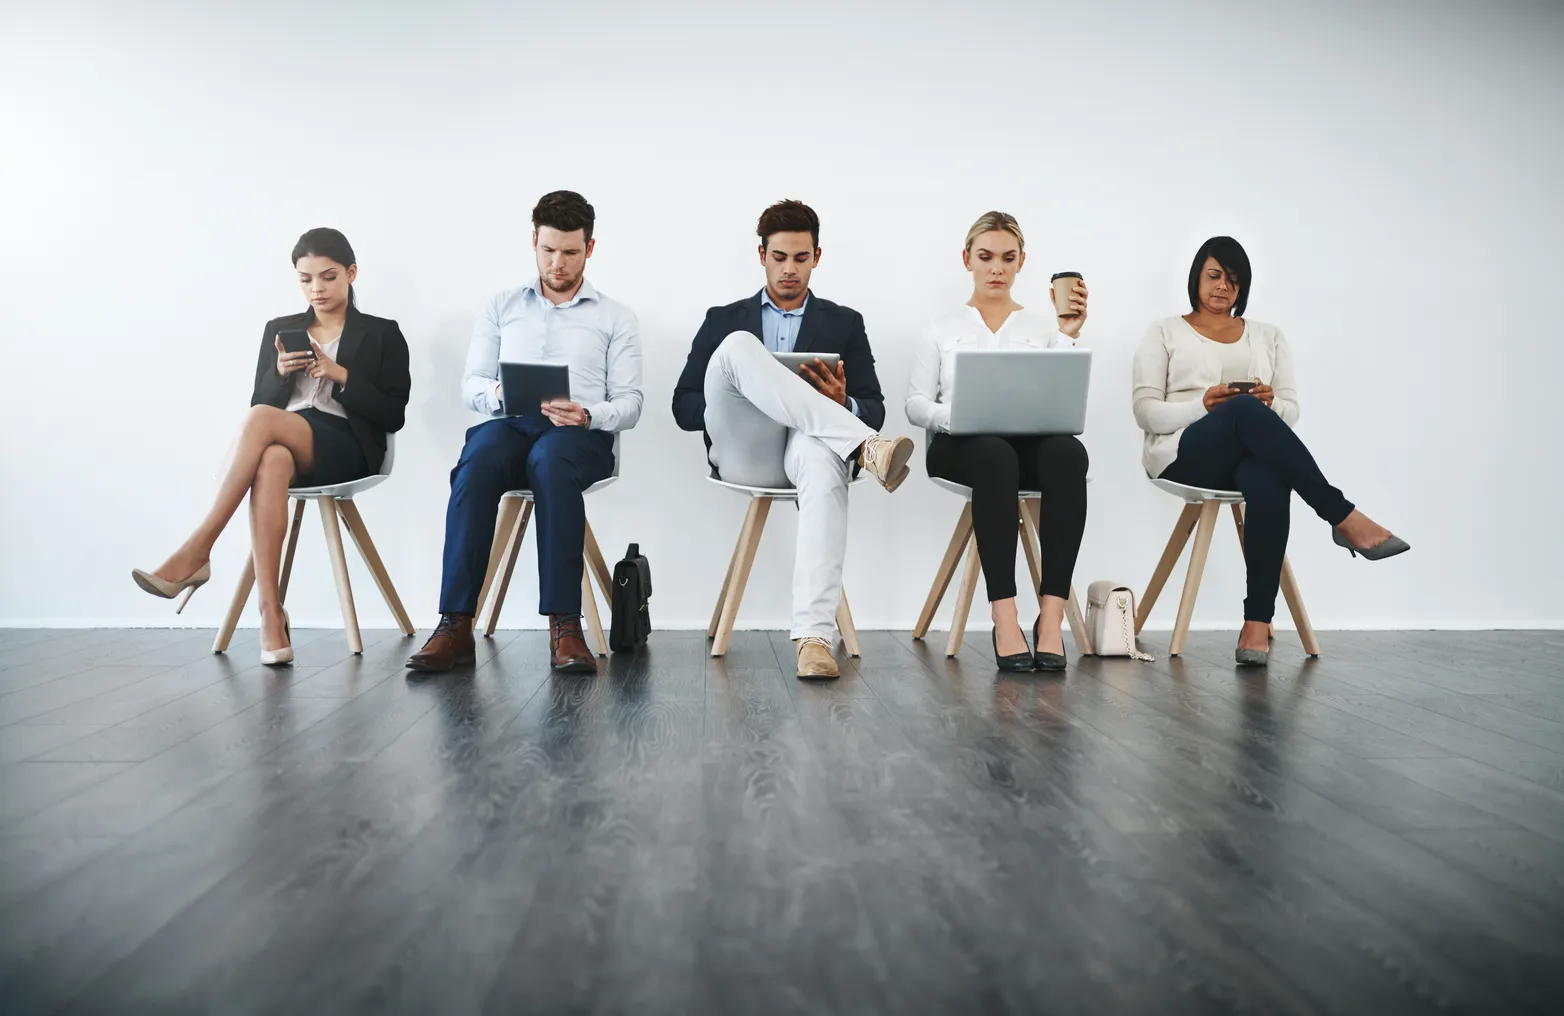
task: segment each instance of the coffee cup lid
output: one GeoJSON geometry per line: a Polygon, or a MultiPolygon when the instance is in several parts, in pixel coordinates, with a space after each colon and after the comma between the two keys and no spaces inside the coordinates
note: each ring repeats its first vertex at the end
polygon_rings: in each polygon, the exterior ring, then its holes
{"type": "Polygon", "coordinates": [[[1062,278],[1082,278],[1081,273],[1073,271],[1065,271],[1052,274],[1051,281],[1056,281],[1062,278]]]}

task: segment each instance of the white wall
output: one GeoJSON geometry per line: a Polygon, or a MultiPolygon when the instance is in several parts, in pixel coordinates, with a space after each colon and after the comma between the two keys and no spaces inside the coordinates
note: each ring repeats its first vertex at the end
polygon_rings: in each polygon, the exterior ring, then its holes
{"type": "MultiPolygon", "coordinates": [[[[459,405],[459,371],[473,313],[486,296],[529,275],[528,211],[539,193],[562,186],[583,191],[599,212],[593,282],[639,312],[647,354],[647,412],[625,443],[624,480],[588,506],[610,556],[637,539],[654,560],[660,625],[704,623],[744,511],[737,497],[704,484],[700,437],[676,430],[667,404],[703,309],[759,289],[752,223],[764,205],[785,195],[813,203],[825,223],[815,291],[865,313],[897,432],[911,343],[927,310],[966,299],[958,252],[966,226],[990,207],[1018,215],[1033,259],[1017,288],[1022,303],[1042,304],[1051,270],[1081,269],[1092,288],[1091,515],[1078,576],[1145,583],[1179,507],[1144,481],[1128,400],[1130,355],[1150,319],[1182,311],[1187,262],[1207,235],[1239,236],[1257,267],[1250,314],[1285,327],[1300,362],[1303,435],[1337,485],[1415,546],[1407,557],[1379,565],[1350,560],[1296,501],[1292,560],[1318,626],[1556,626],[1564,621],[1564,543],[1559,536],[1559,305],[1564,17],[1557,4],[1049,4],[1003,0],[973,4],[406,3],[5,3],[0,4],[0,321],[7,382],[0,423],[0,624],[168,624],[173,611],[134,588],[127,570],[155,566],[204,512],[218,465],[246,408],[260,325],[301,305],[286,256],[299,232],[323,223],[345,230],[359,254],[361,306],[399,320],[412,348],[413,394],[394,478],[360,502],[396,582],[421,628],[434,620],[448,471],[474,418],[459,405]]],[[[950,531],[958,502],[922,479],[921,452],[914,479],[895,495],[856,490],[846,580],[861,627],[910,627],[950,531]]],[[[744,606],[745,623],[784,625],[794,520],[777,511],[744,606]]],[[[338,623],[318,525],[305,535],[290,600],[297,623],[338,623]]],[[[1196,621],[1236,626],[1243,591],[1238,553],[1225,523],[1213,552],[1196,621]]],[[[243,513],[216,548],[213,584],[194,599],[182,623],[216,624],[248,546],[243,513]]],[[[512,595],[510,623],[536,624],[532,567],[512,595]]],[[[390,618],[355,562],[361,620],[387,626],[390,618]]],[[[1156,618],[1171,619],[1176,582],[1156,618]]]]}

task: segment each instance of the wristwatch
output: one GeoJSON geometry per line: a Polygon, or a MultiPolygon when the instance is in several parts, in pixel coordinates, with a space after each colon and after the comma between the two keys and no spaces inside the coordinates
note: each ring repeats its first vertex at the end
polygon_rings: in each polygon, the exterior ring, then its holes
{"type": "Polygon", "coordinates": [[[591,428],[592,416],[589,410],[583,407],[583,413],[585,420],[584,426],[589,429],[591,428]]]}

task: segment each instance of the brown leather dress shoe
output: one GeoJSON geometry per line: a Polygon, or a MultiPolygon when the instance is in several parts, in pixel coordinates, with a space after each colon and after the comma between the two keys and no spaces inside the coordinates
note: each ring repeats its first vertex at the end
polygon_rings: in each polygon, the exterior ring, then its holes
{"type": "Polygon", "coordinates": [[[468,614],[444,614],[433,634],[420,651],[408,659],[406,665],[409,670],[432,672],[446,671],[461,665],[471,665],[475,663],[475,647],[473,631],[473,616],[468,614]]]}
{"type": "Polygon", "coordinates": [[[579,615],[550,615],[551,664],[554,669],[565,672],[596,673],[597,668],[596,658],[587,645],[582,630],[579,615]]]}

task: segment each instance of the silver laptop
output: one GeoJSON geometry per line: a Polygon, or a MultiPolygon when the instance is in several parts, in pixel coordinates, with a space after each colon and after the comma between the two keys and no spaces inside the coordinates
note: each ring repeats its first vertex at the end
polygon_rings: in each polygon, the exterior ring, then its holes
{"type": "Polygon", "coordinates": [[[1002,435],[1079,435],[1084,431],[1092,351],[1075,348],[1039,350],[974,350],[954,352],[950,430],[953,435],[997,434],[1002,435]]]}

